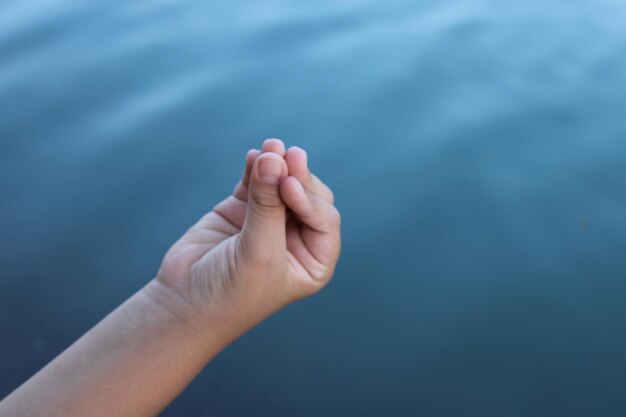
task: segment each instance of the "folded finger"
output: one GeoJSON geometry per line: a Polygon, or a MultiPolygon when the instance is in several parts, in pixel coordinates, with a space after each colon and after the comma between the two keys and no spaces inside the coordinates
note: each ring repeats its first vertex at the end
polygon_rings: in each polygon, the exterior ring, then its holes
{"type": "Polygon", "coordinates": [[[243,201],[247,201],[249,183],[251,170],[254,163],[256,159],[261,153],[261,151],[254,149],[248,151],[246,157],[246,161],[244,171],[241,179],[235,188],[233,196],[243,201]]]}
{"type": "Polygon", "coordinates": [[[282,140],[274,138],[270,138],[265,140],[262,146],[262,153],[268,152],[272,152],[278,154],[284,158],[286,154],[285,146],[282,140]]]}
{"type": "Polygon", "coordinates": [[[311,191],[318,195],[327,201],[331,204],[334,204],[334,194],[330,188],[325,184],[316,176],[313,174],[311,174],[311,191]]]}
{"type": "Polygon", "coordinates": [[[339,230],[340,222],[340,216],[338,210],[331,204],[323,198],[318,195],[306,190],[300,182],[294,176],[289,176],[282,181],[280,190],[281,197],[289,209],[293,211],[302,222],[314,230],[323,233],[330,233],[339,230]]]}
{"type": "Polygon", "coordinates": [[[308,157],[306,151],[298,147],[290,147],[286,154],[286,159],[289,171],[289,175],[295,177],[302,185],[306,190],[321,197],[332,204],[334,201],[334,197],[332,192],[329,187],[324,184],[320,179],[311,173],[308,164],[308,157]]]}

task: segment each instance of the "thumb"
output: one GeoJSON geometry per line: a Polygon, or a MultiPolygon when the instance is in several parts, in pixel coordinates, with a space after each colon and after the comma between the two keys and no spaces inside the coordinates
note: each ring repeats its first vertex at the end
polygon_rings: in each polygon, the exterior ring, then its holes
{"type": "Polygon", "coordinates": [[[286,247],[286,207],[280,195],[279,189],[281,180],[287,176],[288,169],[284,158],[278,154],[271,152],[267,152],[260,155],[254,163],[250,177],[247,213],[241,234],[241,248],[246,258],[268,261],[274,256],[283,252],[286,247]]]}

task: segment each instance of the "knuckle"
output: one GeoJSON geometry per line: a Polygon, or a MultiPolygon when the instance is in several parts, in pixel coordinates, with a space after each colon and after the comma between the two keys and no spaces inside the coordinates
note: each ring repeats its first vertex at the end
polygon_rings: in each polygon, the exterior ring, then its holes
{"type": "Polygon", "coordinates": [[[281,204],[276,204],[268,201],[260,200],[255,200],[249,205],[251,211],[256,215],[260,217],[272,219],[278,218],[282,216],[283,212],[281,204]]]}
{"type": "Polygon", "coordinates": [[[340,228],[342,221],[341,215],[337,208],[333,206],[331,212],[330,219],[330,225],[334,228],[340,228]]]}
{"type": "Polygon", "coordinates": [[[335,198],[334,192],[330,189],[328,187],[327,191],[327,195],[328,201],[332,204],[334,204],[335,198]]]}
{"type": "Polygon", "coordinates": [[[260,192],[255,192],[253,196],[253,200],[255,204],[261,207],[273,209],[281,206],[282,202],[279,196],[274,193],[260,192]]]}
{"type": "Polygon", "coordinates": [[[237,196],[241,196],[246,191],[246,187],[242,180],[240,180],[234,188],[233,191],[233,195],[237,196]]]}

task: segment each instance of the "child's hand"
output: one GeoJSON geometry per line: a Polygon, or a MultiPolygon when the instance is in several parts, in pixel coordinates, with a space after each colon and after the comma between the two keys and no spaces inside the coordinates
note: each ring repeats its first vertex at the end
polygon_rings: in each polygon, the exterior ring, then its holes
{"type": "MultiPolygon", "coordinates": [[[[271,139],[263,143],[262,151],[252,150],[248,152],[243,177],[230,197],[220,203],[189,230],[169,251],[163,261],[156,282],[174,297],[185,300],[193,314],[198,313],[214,324],[218,322],[228,332],[240,333],[289,303],[317,292],[331,279],[340,252],[340,216],[333,204],[333,195],[330,189],[308,170],[306,152],[296,147],[286,150],[281,140],[271,139]]],[[[162,290],[157,300],[167,302],[162,290]]]]}
{"type": "Polygon", "coordinates": [[[232,195],[218,205],[187,232],[166,254],[157,277],[110,314],[59,356],[0,403],[0,417],[28,417],[123,416],[146,417],[158,415],[221,349],[252,326],[286,304],[316,292],[330,280],[340,253],[340,216],[334,206],[332,192],[307,169],[305,151],[295,148],[286,151],[280,140],[267,140],[262,151],[248,152],[243,178],[232,195]]]}

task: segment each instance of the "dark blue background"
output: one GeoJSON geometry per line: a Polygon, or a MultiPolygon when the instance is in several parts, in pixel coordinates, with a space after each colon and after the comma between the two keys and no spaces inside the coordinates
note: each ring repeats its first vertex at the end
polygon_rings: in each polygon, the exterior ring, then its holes
{"type": "Polygon", "coordinates": [[[3,0],[0,9],[0,397],[4,396],[155,275],[163,253],[189,225],[231,191],[241,172],[245,151],[271,136],[308,149],[313,169],[334,188],[344,221],[344,252],[335,279],[321,294],[278,313],[222,353],[163,416],[595,416],[626,416],[626,7],[622,1],[329,1],[210,2],[186,0],[136,1],[3,0]]]}

